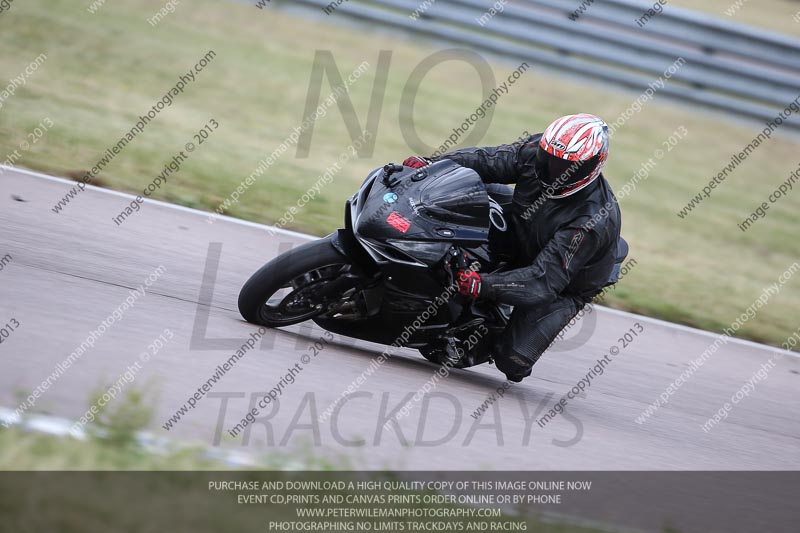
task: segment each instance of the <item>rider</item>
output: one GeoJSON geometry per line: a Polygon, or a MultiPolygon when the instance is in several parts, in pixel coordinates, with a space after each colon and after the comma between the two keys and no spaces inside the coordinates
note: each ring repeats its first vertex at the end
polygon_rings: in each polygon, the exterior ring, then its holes
{"type": "Polygon", "coordinates": [[[493,353],[497,366],[511,381],[518,382],[531,374],[531,368],[568,322],[604,287],[616,281],[618,270],[618,255],[624,255],[620,238],[621,215],[615,196],[601,171],[608,157],[608,125],[598,117],[588,114],[561,116],[543,131],[512,144],[489,147],[460,149],[431,159],[411,156],[402,163],[415,169],[444,158],[475,170],[486,184],[515,184],[509,227],[513,237],[510,270],[484,275],[470,270],[459,270],[456,277],[461,295],[475,299],[482,298],[515,306],[504,336],[500,336],[493,353]]]}

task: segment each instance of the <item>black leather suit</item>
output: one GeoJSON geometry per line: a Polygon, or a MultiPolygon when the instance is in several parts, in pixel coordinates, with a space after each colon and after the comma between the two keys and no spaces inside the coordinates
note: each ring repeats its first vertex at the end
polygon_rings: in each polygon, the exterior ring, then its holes
{"type": "Polygon", "coordinates": [[[542,188],[535,174],[534,161],[541,134],[536,134],[513,144],[494,147],[468,148],[441,155],[434,160],[448,159],[476,171],[487,184],[515,184],[511,213],[504,213],[511,233],[510,245],[503,246],[511,260],[509,269],[498,273],[482,274],[481,297],[515,306],[508,328],[496,345],[494,355],[497,367],[515,382],[531,374],[531,368],[568,322],[605,286],[615,281],[612,277],[617,261],[621,222],[621,214],[615,197],[608,183],[602,175],[586,188],[565,198],[552,200],[542,194],[542,188]]]}

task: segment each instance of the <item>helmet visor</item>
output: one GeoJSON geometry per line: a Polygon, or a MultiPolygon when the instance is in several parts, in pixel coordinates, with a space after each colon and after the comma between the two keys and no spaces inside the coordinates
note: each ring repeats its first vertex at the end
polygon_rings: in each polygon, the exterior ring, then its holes
{"type": "Polygon", "coordinates": [[[537,151],[535,162],[535,169],[537,176],[545,190],[554,195],[568,190],[588,177],[597,167],[600,161],[600,153],[585,161],[570,161],[559,158],[549,153],[540,146],[537,151]]]}

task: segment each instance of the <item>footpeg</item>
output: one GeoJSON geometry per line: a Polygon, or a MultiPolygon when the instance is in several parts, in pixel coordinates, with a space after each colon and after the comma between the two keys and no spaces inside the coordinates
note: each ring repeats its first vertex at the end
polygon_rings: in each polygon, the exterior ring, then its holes
{"type": "Polygon", "coordinates": [[[445,355],[443,364],[449,367],[455,367],[460,361],[463,356],[463,350],[459,348],[455,338],[451,337],[448,337],[446,346],[445,347],[445,355]]]}
{"type": "Polygon", "coordinates": [[[447,335],[453,335],[465,331],[473,329],[485,322],[485,318],[478,317],[463,324],[457,325],[447,330],[447,335]]]}

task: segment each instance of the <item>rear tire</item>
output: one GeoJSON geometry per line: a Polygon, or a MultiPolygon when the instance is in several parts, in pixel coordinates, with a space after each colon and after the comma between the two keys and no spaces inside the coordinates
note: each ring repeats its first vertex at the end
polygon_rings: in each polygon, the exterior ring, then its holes
{"type": "Polygon", "coordinates": [[[324,238],[304,244],[277,257],[263,266],[249,278],[240,291],[238,302],[239,311],[245,320],[251,323],[271,327],[279,327],[293,325],[326,313],[326,308],[310,308],[304,313],[302,309],[295,314],[281,317],[268,305],[270,298],[282,289],[296,285],[295,280],[326,267],[338,265],[344,267],[350,264],[348,259],[334,248],[329,238],[324,238]]]}

